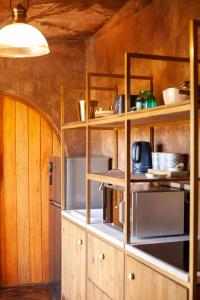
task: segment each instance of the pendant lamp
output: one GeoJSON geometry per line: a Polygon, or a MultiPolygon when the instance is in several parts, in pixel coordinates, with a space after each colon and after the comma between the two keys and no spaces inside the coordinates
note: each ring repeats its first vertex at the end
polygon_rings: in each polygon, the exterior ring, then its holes
{"type": "Polygon", "coordinates": [[[49,49],[48,44],[45,38],[39,30],[32,26],[26,23],[26,14],[27,10],[23,6],[19,4],[12,10],[13,14],[13,23],[4,27],[0,31],[0,57],[11,57],[15,58],[34,57],[46,55],[50,52],[49,49]]]}

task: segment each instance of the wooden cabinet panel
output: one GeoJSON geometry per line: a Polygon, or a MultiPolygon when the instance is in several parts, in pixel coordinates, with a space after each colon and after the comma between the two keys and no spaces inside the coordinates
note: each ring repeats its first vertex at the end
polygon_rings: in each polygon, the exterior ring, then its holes
{"type": "Polygon", "coordinates": [[[187,289],[183,287],[151,269],[129,256],[126,256],[126,263],[125,282],[126,300],[169,300],[187,300],[187,289]]]}
{"type": "Polygon", "coordinates": [[[87,286],[87,300],[109,300],[111,299],[107,296],[99,289],[89,280],[88,279],[87,286]]]}
{"type": "Polygon", "coordinates": [[[110,297],[114,300],[122,300],[124,296],[124,254],[120,251],[97,238],[89,234],[88,235],[88,278],[92,281],[103,291],[110,297]]]}
{"type": "Polygon", "coordinates": [[[86,232],[78,227],[72,224],[64,219],[62,219],[62,300],[86,300],[86,232]]]}

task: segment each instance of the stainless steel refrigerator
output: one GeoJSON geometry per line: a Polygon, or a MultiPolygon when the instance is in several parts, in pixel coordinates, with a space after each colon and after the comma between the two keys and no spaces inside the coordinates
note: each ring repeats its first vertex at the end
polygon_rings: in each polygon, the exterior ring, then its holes
{"type": "Polygon", "coordinates": [[[53,283],[53,287],[57,289],[57,294],[60,294],[61,288],[61,172],[60,157],[51,157],[49,163],[49,267],[50,281],[53,283]]]}

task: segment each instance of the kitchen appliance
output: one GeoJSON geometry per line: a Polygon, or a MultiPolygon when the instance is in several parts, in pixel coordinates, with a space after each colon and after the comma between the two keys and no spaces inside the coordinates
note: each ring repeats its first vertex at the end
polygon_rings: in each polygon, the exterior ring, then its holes
{"type": "MultiPolygon", "coordinates": [[[[131,219],[131,233],[133,237],[145,238],[150,237],[164,236],[179,235],[184,234],[184,192],[179,190],[162,188],[163,187],[158,187],[154,188],[151,188],[147,191],[131,192],[131,209],[130,213],[131,219]]],[[[124,202],[121,203],[120,216],[119,221],[124,223],[123,217],[124,215],[124,202]]]]}
{"type": "MultiPolygon", "coordinates": [[[[86,207],[86,159],[85,157],[70,157],[65,159],[65,209],[70,210],[85,209],[86,207]]],[[[95,209],[96,208],[103,208],[103,191],[98,191],[99,186],[99,182],[90,182],[90,190],[91,208],[95,209]]],[[[91,173],[106,173],[109,169],[109,165],[110,159],[107,157],[90,157],[91,165],[91,173]]]]}
{"type": "Polygon", "coordinates": [[[143,141],[137,141],[132,144],[132,172],[136,174],[146,173],[148,169],[151,169],[152,167],[152,154],[151,145],[149,142],[143,141]]]}
{"type": "Polygon", "coordinates": [[[60,292],[61,288],[61,166],[59,157],[51,157],[49,161],[49,259],[50,280],[52,283],[56,283],[57,288],[60,292]]]}
{"type": "MultiPolygon", "coordinates": [[[[150,186],[149,184],[144,183],[132,184],[131,189],[130,221],[131,231],[131,238],[145,238],[163,236],[179,235],[184,234],[184,205],[185,195],[184,191],[165,187],[150,186]]],[[[125,206],[124,195],[124,190],[115,186],[114,188],[117,192],[118,196],[113,198],[113,192],[110,186],[106,187],[107,197],[104,201],[104,221],[111,223],[119,228],[121,228],[124,223],[124,218],[125,214],[124,210],[125,206]],[[111,207],[108,203],[112,201],[116,201],[117,197],[120,201],[118,203],[119,209],[117,223],[113,216],[113,211],[111,211],[111,207]]]]}

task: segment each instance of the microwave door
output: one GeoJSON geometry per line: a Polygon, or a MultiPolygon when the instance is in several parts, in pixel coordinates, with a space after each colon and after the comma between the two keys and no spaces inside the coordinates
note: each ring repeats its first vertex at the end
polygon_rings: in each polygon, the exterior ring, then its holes
{"type": "Polygon", "coordinates": [[[143,192],[133,193],[133,203],[132,201],[133,209],[133,218],[132,222],[133,234],[138,237],[150,237],[175,235],[184,233],[184,193],[180,191],[171,191],[169,192],[143,192]]]}

